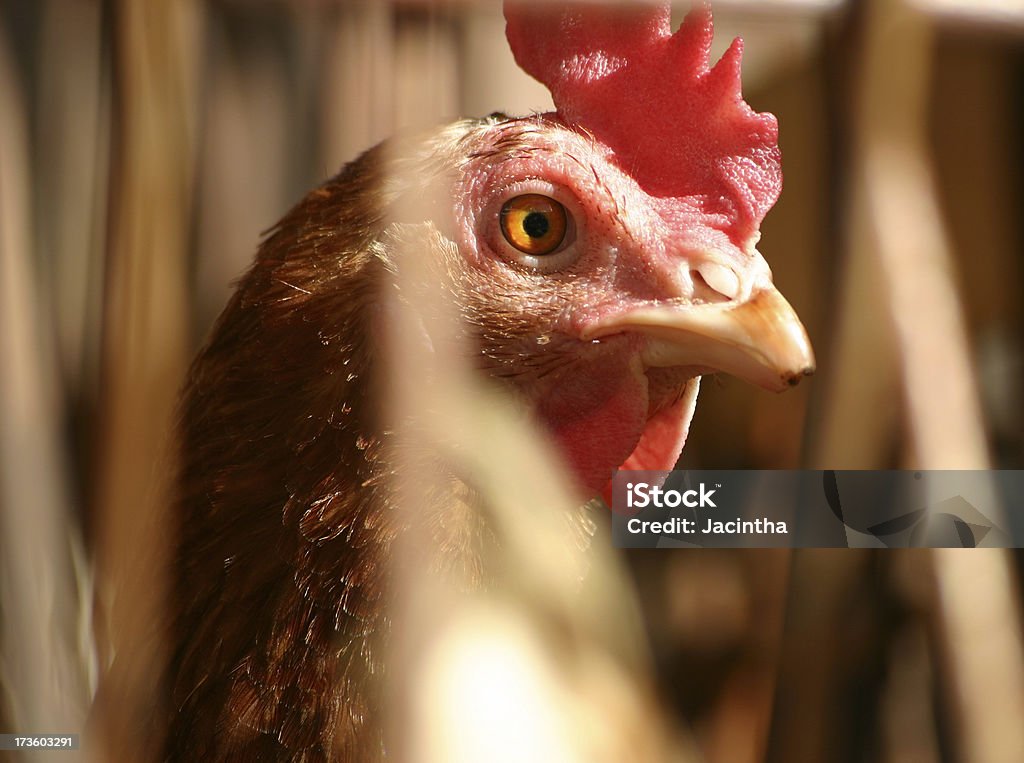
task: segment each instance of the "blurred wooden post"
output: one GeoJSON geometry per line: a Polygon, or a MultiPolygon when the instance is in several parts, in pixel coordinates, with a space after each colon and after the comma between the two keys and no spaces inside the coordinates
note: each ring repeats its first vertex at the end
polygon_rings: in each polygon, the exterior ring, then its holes
{"type": "MultiPolygon", "coordinates": [[[[88,617],[89,605],[76,599],[73,555],[80,550],[71,513],[61,443],[61,404],[55,378],[56,357],[50,320],[40,295],[31,229],[33,186],[31,171],[28,110],[14,60],[6,43],[5,29],[0,26],[0,359],[0,531],[0,731],[7,733],[78,733],[90,698],[89,655],[78,652],[78,629],[88,617]]],[[[51,760],[62,753],[38,750],[36,760],[51,760]]]]}
{"type": "Polygon", "coordinates": [[[196,150],[202,158],[196,173],[196,258],[191,291],[195,341],[204,337],[234,291],[232,282],[249,267],[261,236],[295,200],[289,193],[290,172],[300,163],[301,139],[296,133],[289,73],[265,36],[263,27],[242,45],[228,32],[232,24],[238,22],[236,7],[221,7],[211,12],[220,15],[218,24],[211,17],[209,26],[210,52],[204,73],[202,134],[197,136],[196,150]]]}
{"type": "Polygon", "coordinates": [[[505,22],[500,2],[479,2],[469,4],[462,10],[460,27],[462,115],[470,117],[482,117],[497,110],[515,116],[551,111],[554,107],[549,93],[544,85],[525,74],[515,62],[512,52],[505,39],[505,22]]]}
{"type": "Polygon", "coordinates": [[[321,155],[328,172],[335,172],[362,152],[391,135],[394,129],[394,64],[393,9],[390,3],[352,3],[340,5],[336,10],[328,32],[324,66],[321,115],[322,129],[321,155]]]}
{"type": "MultiPolygon", "coordinates": [[[[930,163],[926,110],[931,92],[932,28],[926,16],[898,1],[874,0],[868,6],[862,51],[855,139],[855,195],[862,203],[863,218],[853,221],[869,230],[879,271],[883,298],[895,341],[914,466],[935,469],[985,469],[990,462],[960,301],[952,274],[953,265],[930,163]]],[[[980,763],[1024,759],[1024,680],[1019,619],[1009,557],[1005,551],[936,551],[933,558],[941,605],[937,614],[955,694],[960,759],[980,763]]]]}
{"type": "Polygon", "coordinates": [[[115,118],[109,246],[105,307],[96,539],[101,598],[106,610],[108,648],[117,659],[97,704],[98,722],[111,760],[144,760],[153,757],[156,742],[149,730],[153,712],[158,712],[157,683],[164,652],[159,638],[165,610],[166,582],[163,574],[173,528],[167,518],[167,478],[173,470],[169,437],[177,392],[185,365],[186,329],[185,275],[189,228],[195,83],[192,68],[199,60],[196,8],[190,0],[119,0],[114,9],[115,118]]]}
{"type": "Polygon", "coordinates": [[[106,218],[110,123],[109,78],[103,64],[100,0],[69,3],[58,0],[45,0],[39,49],[39,81],[34,100],[37,111],[35,146],[36,196],[42,205],[36,218],[37,247],[43,282],[49,286],[50,297],[47,306],[53,315],[59,351],[60,375],[70,400],[88,410],[95,402],[100,337],[101,297],[104,253],[103,226],[96,223],[106,218]]]}
{"type": "Polygon", "coordinates": [[[453,120],[459,116],[458,59],[454,29],[449,12],[440,9],[437,4],[428,4],[422,9],[398,9],[394,34],[394,109],[395,127],[400,130],[421,129],[453,120]]]}

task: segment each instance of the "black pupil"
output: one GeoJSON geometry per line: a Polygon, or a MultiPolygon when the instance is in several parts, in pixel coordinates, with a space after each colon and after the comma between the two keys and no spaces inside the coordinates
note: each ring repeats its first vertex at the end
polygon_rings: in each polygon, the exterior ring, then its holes
{"type": "Polygon", "coordinates": [[[550,223],[546,215],[540,212],[531,212],[525,218],[523,222],[523,229],[526,234],[534,239],[544,237],[549,231],[550,227],[550,223]]]}

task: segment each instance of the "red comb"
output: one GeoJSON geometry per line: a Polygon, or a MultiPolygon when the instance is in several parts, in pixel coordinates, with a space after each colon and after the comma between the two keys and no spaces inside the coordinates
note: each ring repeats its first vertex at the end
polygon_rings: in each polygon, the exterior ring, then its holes
{"type": "Polygon", "coordinates": [[[742,41],[737,38],[713,69],[709,60],[713,29],[708,3],[700,1],[674,36],[671,32],[669,3],[618,7],[590,3],[540,4],[508,1],[505,6],[508,39],[518,64],[550,89],[559,117],[565,124],[588,131],[612,150],[620,167],[631,174],[649,195],[663,199],[662,209],[668,218],[684,222],[696,212],[711,217],[711,225],[728,233],[735,244],[742,247],[756,231],[781,190],[782,178],[775,117],[754,112],[742,99],[740,77],[742,41]]]}

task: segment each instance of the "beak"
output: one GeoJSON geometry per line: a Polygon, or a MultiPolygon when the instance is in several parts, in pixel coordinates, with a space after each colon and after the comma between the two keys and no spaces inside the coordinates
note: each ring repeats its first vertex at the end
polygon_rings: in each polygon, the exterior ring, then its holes
{"type": "Polygon", "coordinates": [[[648,339],[642,358],[647,367],[672,367],[687,366],[708,367],[731,374],[773,391],[783,391],[815,371],[815,360],[807,334],[794,310],[773,285],[754,293],[747,301],[739,304],[665,305],[647,307],[605,319],[590,330],[585,337],[591,339],[623,332],[638,332],[648,339]]]}

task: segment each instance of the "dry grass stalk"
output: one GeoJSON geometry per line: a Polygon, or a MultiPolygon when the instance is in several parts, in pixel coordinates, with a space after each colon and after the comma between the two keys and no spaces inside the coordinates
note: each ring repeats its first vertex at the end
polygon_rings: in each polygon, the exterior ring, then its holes
{"type": "Polygon", "coordinates": [[[0,720],[5,721],[3,732],[42,732],[48,729],[75,730],[81,728],[92,687],[88,610],[88,573],[80,566],[83,554],[74,531],[60,437],[60,400],[56,382],[56,356],[49,315],[44,312],[32,255],[33,249],[27,108],[9,51],[0,36],[0,192],[0,357],[0,482],[0,720]]]}
{"type": "Polygon", "coordinates": [[[189,0],[124,1],[117,4],[115,18],[115,135],[102,371],[102,415],[98,485],[96,554],[105,623],[105,656],[116,661],[101,691],[97,719],[109,759],[144,760],[153,755],[151,735],[141,733],[157,700],[154,683],[164,656],[159,634],[166,587],[163,575],[170,528],[166,515],[166,476],[174,471],[166,456],[174,407],[186,360],[186,255],[188,241],[196,82],[192,67],[198,59],[198,7],[189,0]]]}

